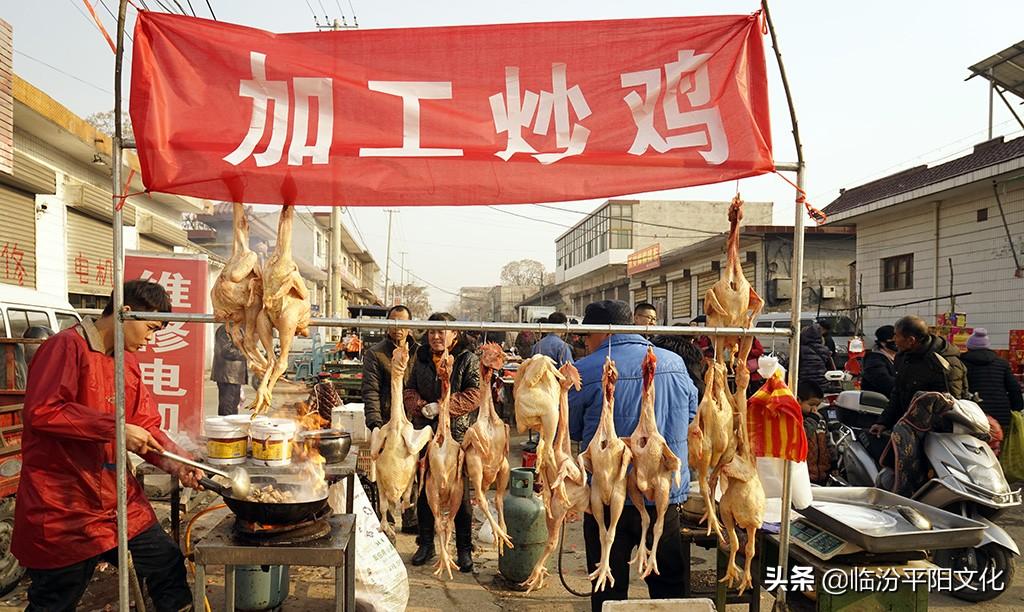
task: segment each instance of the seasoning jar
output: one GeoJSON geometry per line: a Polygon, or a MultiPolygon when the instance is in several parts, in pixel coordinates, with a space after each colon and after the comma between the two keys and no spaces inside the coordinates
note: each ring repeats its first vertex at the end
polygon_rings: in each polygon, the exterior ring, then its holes
{"type": "Polygon", "coordinates": [[[207,461],[213,465],[234,465],[246,462],[248,436],[247,428],[228,421],[222,417],[208,417],[204,422],[207,441],[207,461]]]}
{"type": "Polygon", "coordinates": [[[296,423],[290,419],[272,418],[267,420],[253,421],[250,426],[250,435],[252,446],[252,459],[254,464],[268,466],[283,466],[291,463],[292,445],[296,430],[296,423]]]}

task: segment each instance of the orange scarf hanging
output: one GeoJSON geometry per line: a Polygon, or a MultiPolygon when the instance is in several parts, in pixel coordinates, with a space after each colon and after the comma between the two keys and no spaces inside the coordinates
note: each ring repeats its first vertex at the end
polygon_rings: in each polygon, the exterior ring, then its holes
{"type": "Polygon", "coordinates": [[[806,461],[808,448],[801,407],[795,396],[783,380],[779,371],[776,371],[748,401],[748,430],[754,455],[761,457],[775,457],[799,462],[806,461]]]}

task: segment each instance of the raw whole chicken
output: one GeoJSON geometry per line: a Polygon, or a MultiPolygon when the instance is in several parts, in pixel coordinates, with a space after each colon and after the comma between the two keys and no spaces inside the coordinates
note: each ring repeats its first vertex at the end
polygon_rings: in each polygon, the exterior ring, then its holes
{"type": "MultiPolygon", "coordinates": [[[[708,327],[731,327],[750,328],[764,306],[763,301],[744,276],[739,254],[739,225],[742,218],[742,201],[738,194],[733,200],[729,209],[730,232],[727,242],[727,261],[722,277],[705,294],[705,309],[708,327]]],[[[744,369],[738,366],[745,364],[753,342],[753,336],[737,337],[716,336],[714,340],[716,361],[724,363],[726,348],[730,349],[737,371],[744,369]]]]}
{"type": "Polygon", "coordinates": [[[633,469],[629,472],[627,483],[631,501],[639,512],[641,520],[641,536],[635,559],[640,577],[645,578],[652,572],[659,575],[656,558],[658,546],[664,527],[664,518],[668,505],[672,483],[679,487],[681,480],[681,461],[673,452],[659,431],[656,423],[654,378],[657,360],[652,348],[649,348],[641,367],[642,371],[643,388],[639,421],[631,437],[626,440],[632,454],[633,469]],[[646,550],[646,537],[650,521],[645,505],[645,499],[655,502],[656,516],[653,526],[653,541],[650,550],[646,550]]]}
{"type": "Polygon", "coordinates": [[[715,512],[714,499],[718,473],[721,467],[731,461],[736,449],[733,408],[728,395],[725,363],[714,362],[707,369],[705,376],[705,394],[688,429],[688,453],[689,465],[695,472],[705,506],[705,517],[708,527],[708,536],[713,532],[721,537],[721,527],[715,512]]]}
{"type": "Polygon", "coordinates": [[[490,524],[494,534],[500,557],[504,546],[514,547],[508,536],[504,517],[503,498],[509,483],[510,466],[507,457],[509,449],[509,427],[499,416],[494,407],[489,383],[493,372],[500,371],[504,364],[504,353],[500,345],[492,342],[483,345],[480,359],[482,395],[477,420],[466,432],[462,445],[465,456],[466,473],[479,505],[490,524]],[[497,522],[490,509],[485,493],[493,483],[496,487],[495,503],[498,516],[497,522]]]}
{"type": "Polygon", "coordinates": [[[516,374],[513,390],[517,427],[520,433],[530,429],[538,430],[541,434],[536,449],[536,459],[535,468],[538,472],[548,462],[554,460],[552,447],[558,419],[558,406],[562,376],[556,368],[554,361],[545,355],[535,355],[521,363],[516,374]]]}
{"type": "Polygon", "coordinates": [[[585,467],[592,474],[590,508],[599,528],[602,553],[598,566],[590,575],[594,591],[603,590],[606,585],[615,586],[610,566],[610,555],[618,521],[621,515],[627,493],[626,488],[627,473],[632,457],[630,449],[617,435],[614,422],[614,387],[617,380],[617,371],[611,357],[606,357],[602,379],[603,402],[599,425],[593,438],[581,456],[585,467]],[[609,509],[608,526],[605,520],[605,506],[609,509]]]}
{"type": "MultiPolygon", "coordinates": [[[[370,452],[376,468],[376,480],[379,494],[382,529],[393,542],[395,535],[394,529],[387,517],[388,512],[397,519],[410,504],[420,452],[429,443],[432,433],[429,427],[415,429],[400,403],[392,408],[388,423],[372,430],[370,440],[370,452]]],[[[393,351],[391,358],[391,398],[402,398],[404,375],[408,364],[409,354],[408,348],[403,343],[393,351]]]]}
{"type": "Polygon", "coordinates": [[[544,549],[527,580],[521,584],[529,592],[542,588],[548,573],[546,562],[557,546],[564,523],[571,514],[581,514],[589,510],[590,493],[581,457],[573,458],[568,433],[568,390],[574,386],[578,391],[581,385],[580,374],[572,363],[565,363],[560,370],[562,376],[557,431],[554,443],[554,461],[547,464],[538,473],[542,488],[542,498],[547,511],[546,519],[548,538],[544,549]]]}
{"type": "Polygon", "coordinates": [[[263,307],[263,287],[258,255],[249,248],[249,227],[243,203],[235,202],[233,206],[233,237],[232,254],[212,287],[211,296],[215,320],[225,324],[225,328],[233,343],[249,361],[251,367],[261,376],[266,370],[267,360],[258,347],[257,319],[263,307]]]}
{"type": "Polygon", "coordinates": [[[726,574],[721,581],[732,587],[738,581],[739,594],[752,585],[751,563],[756,551],[756,531],[762,526],[765,510],[765,495],[755,467],[755,460],[749,450],[742,453],[738,452],[735,458],[723,468],[722,474],[727,482],[727,487],[720,500],[720,510],[725,529],[728,534],[730,551],[726,574]],[[739,546],[738,538],[736,532],[737,527],[746,531],[745,562],[742,577],[735,562],[739,546]]]}
{"type": "Polygon", "coordinates": [[[441,386],[441,395],[438,402],[438,420],[437,433],[429,440],[425,476],[421,473],[422,488],[426,490],[427,500],[435,519],[436,547],[438,554],[434,575],[439,577],[443,571],[447,571],[449,580],[453,578],[452,570],[458,567],[452,558],[449,546],[454,529],[454,518],[461,505],[464,491],[462,468],[464,460],[464,454],[461,447],[452,437],[450,419],[451,376],[454,360],[446,349],[436,367],[441,386]]]}
{"type": "Polygon", "coordinates": [[[309,336],[309,326],[311,307],[308,289],[292,257],[292,229],[294,221],[294,206],[287,205],[282,208],[279,221],[277,241],[273,252],[266,262],[263,273],[263,310],[258,320],[259,337],[268,355],[269,364],[258,389],[253,413],[259,414],[269,410],[274,387],[287,368],[291,343],[296,335],[309,336]],[[276,328],[280,344],[280,353],[275,359],[273,347],[273,332],[276,328]]]}

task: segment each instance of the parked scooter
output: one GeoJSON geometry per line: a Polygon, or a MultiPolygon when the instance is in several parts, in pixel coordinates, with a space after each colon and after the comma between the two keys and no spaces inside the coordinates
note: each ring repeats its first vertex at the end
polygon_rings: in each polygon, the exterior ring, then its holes
{"type": "MultiPolygon", "coordinates": [[[[924,437],[923,452],[931,478],[913,494],[913,499],[985,524],[986,528],[982,541],[974,548],[933,551],[931,561],[953,571],[971,570],[969,587],[955,590],[950,594],[966,601],[979,602],[997,598],[1012,582],[1014,571],[1013,555],[1021,555],[1018,546],[1005,530],[994,523],[1005,510],[1022,504],[1021,490],[1011,491],[998,460],[987,443],[974,434],[987,434],[987,421],[977,404],[960,401],[954,409],[956,422],[953,433],[928,432],[924,437]]],[[[888,440],[888,431],[881,437],[870,434],[868,430],[888,405],[888,399],[881,394],[865,391],[843,391],[834,401],[819,410],[829,421],[830,435],[838,450],[838,469],[830,484],[841,486],[872,486],[888,489],[885,483],[892,481],[892,468],[879,469],[878,460],[888,440]]]]}

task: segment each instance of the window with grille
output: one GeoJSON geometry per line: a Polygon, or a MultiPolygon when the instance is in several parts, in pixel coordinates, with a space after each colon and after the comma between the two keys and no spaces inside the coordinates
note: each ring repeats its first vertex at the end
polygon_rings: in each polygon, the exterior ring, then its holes
{"type": "Polygon", "coordinates": [[[882,291],[893,291],[913,288],[913,254],[906,254],[887,258],[881,259],[882,273],[882,291]]]}

